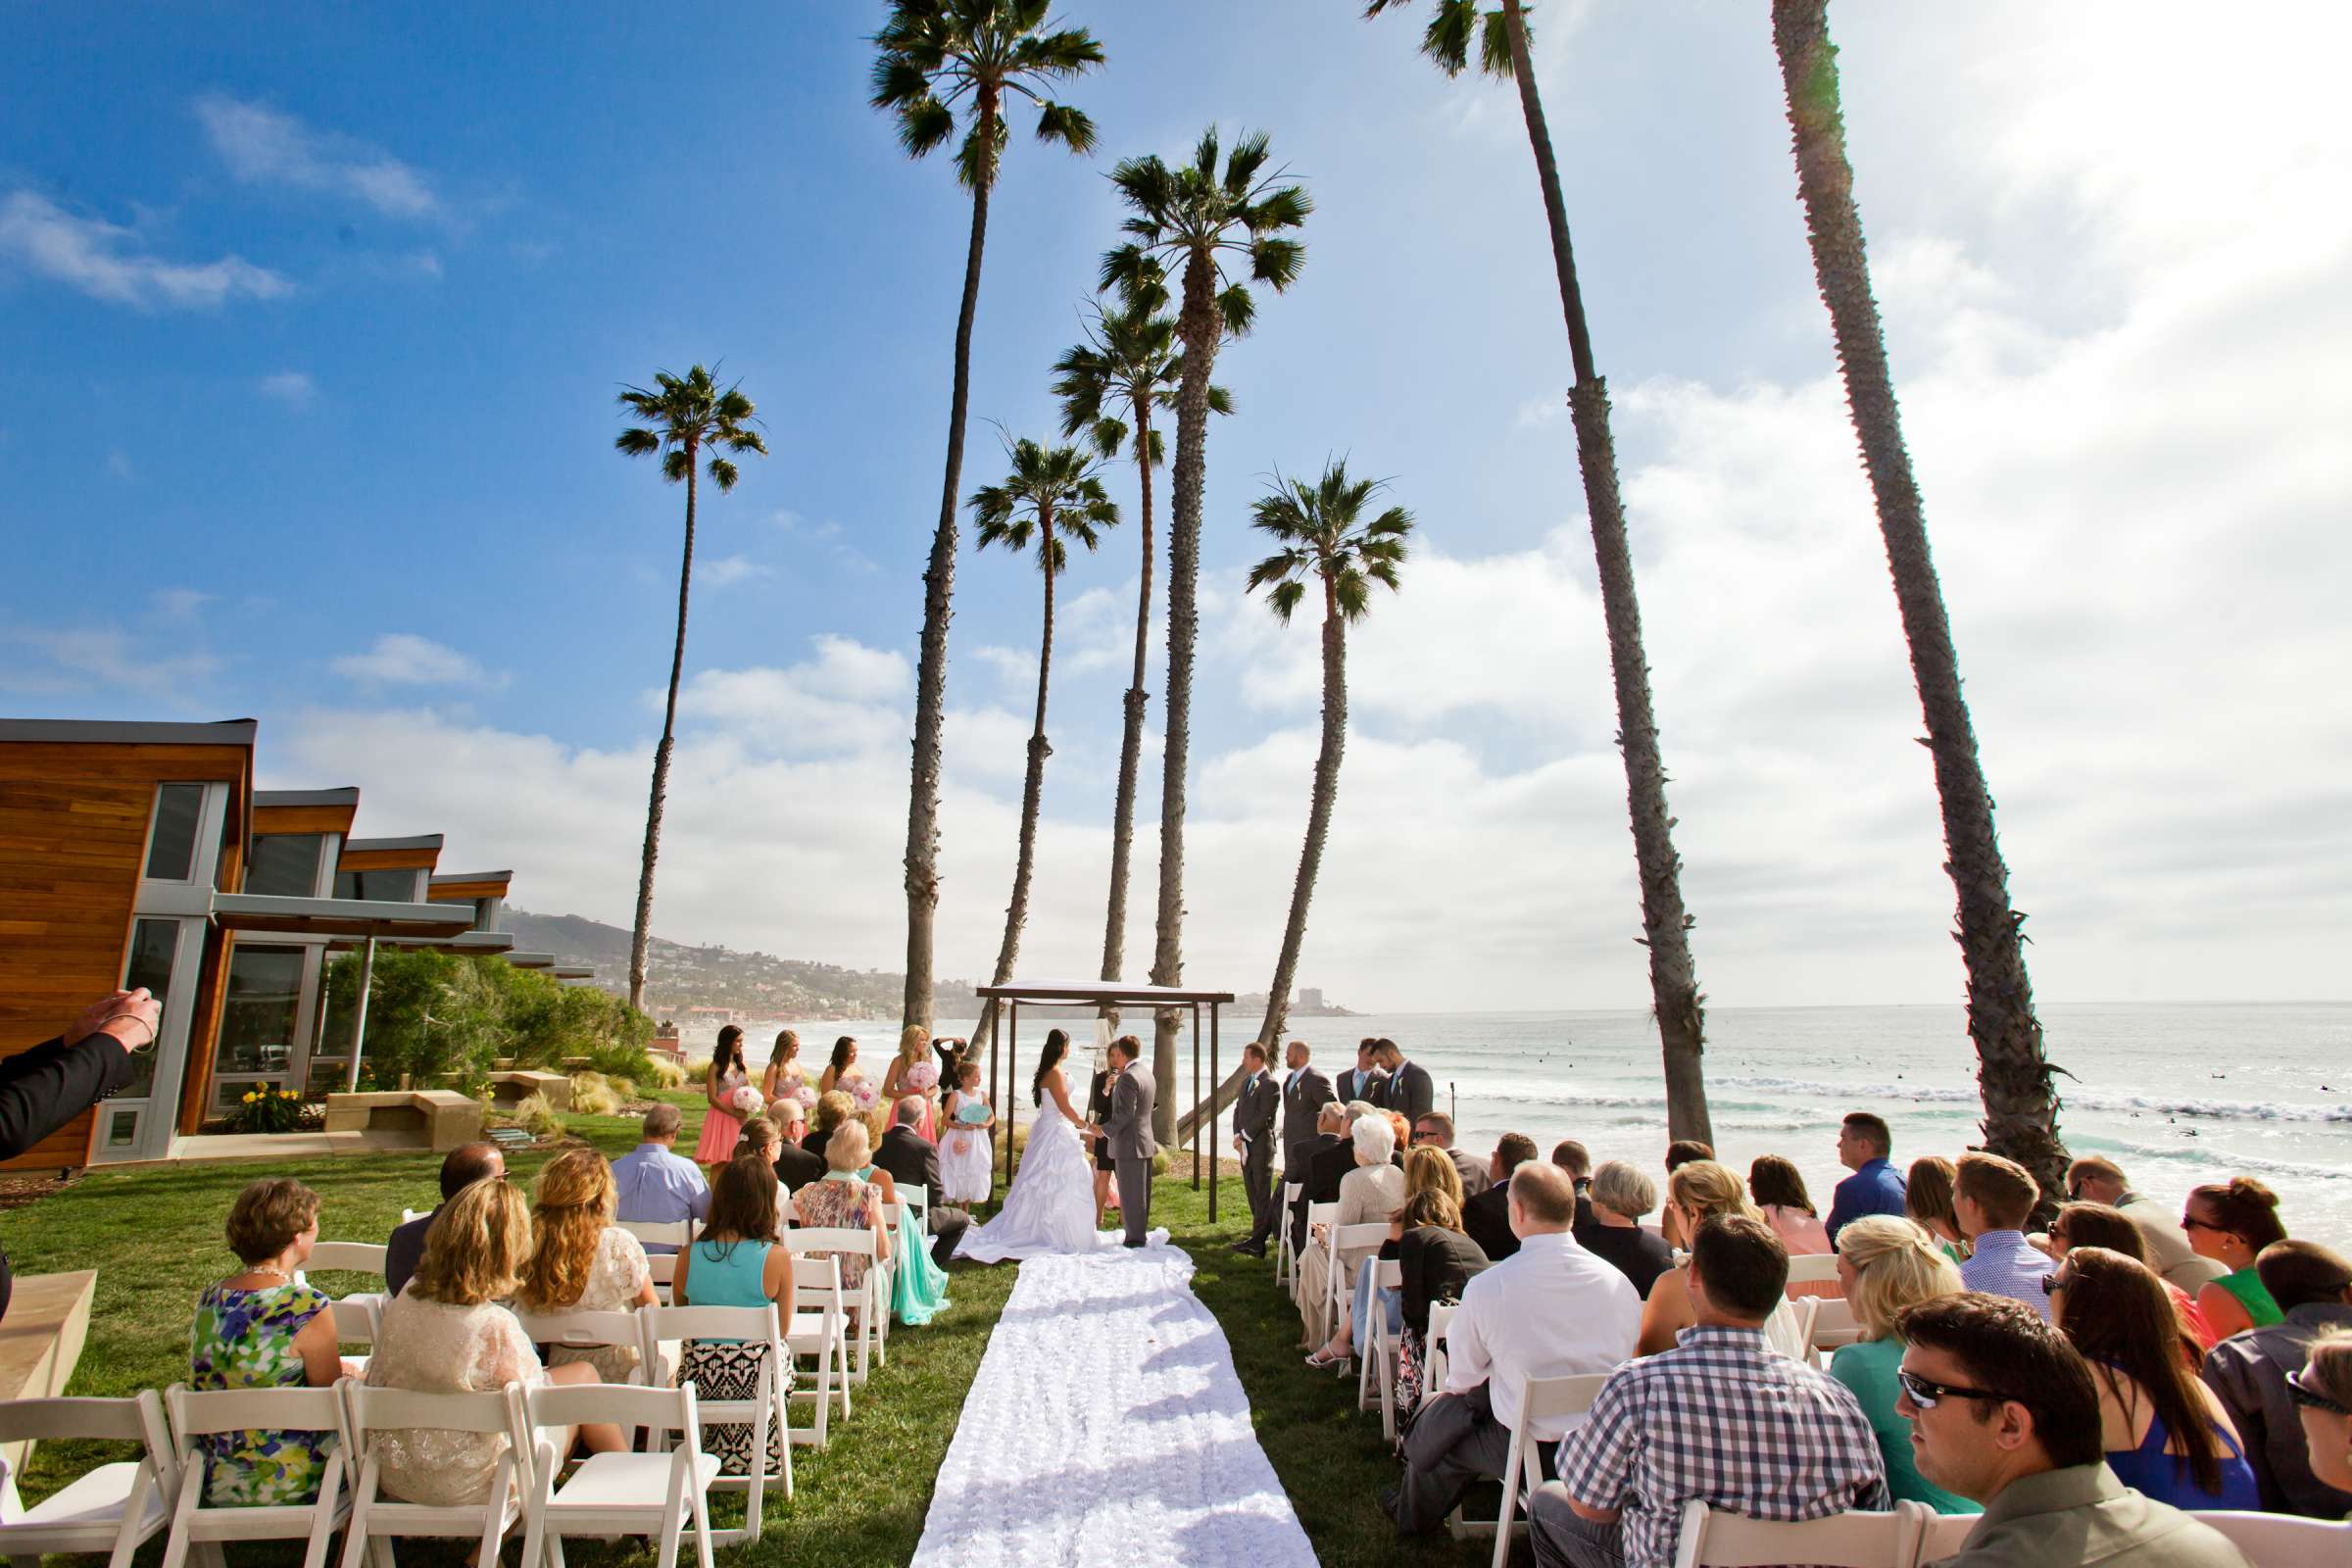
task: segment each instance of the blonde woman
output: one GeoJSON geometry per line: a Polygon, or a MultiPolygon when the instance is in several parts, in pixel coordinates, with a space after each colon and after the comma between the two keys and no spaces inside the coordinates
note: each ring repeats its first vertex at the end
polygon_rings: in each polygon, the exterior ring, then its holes
{"type": "MultiPolygon", "coordinates": [[[[1737,1173],[1713,1159],[1695,1159],[1679,1165],[1670,1176],[1664,1208],[1665,1230],[1669,1236],[1693,1237],[1702,1221],[1719,1213],[1762,1221],[1749,1200],[1745,1186],[1737,1173]]],[[[1695,1312],[1687,1288],[1686,1260],[1655,1281],[1645,1302],[1637,1355],[1646,1356],[1674,1348],[1682,1331],[1695,1325],[1695,1312]]]]}
{"type": "Polygon", "coordinates": [[[761,1092],[764,1102],[772,1107],[779,1099],[792,1096],[806,1073],[798,1059],[800,1042],[796,1031],[784,1028],[775,1035],[770,1059],[762,1073],[761,1092]]]}
{"type": "MultiPolygon", "coordinates": [[[[1453,1228],[1458,1230],[1463,1195],[1458,1169],[1443,1147],[1426,1145],[1408,1149],[1403,1165],[1403,1198],[1390,1217],[1390,1238],[1377,1250],[1377,1260],[1397,1258],[1407,1214],[1416,1199],[1427,1193],[1443,1196],[1447,1205],[1443,1211],[1454,1216],[1453,1228]]],[[[1342,1321],[1333,1337],[1308,1362],[1311,1367],[1345,1366],[1368,1336],[1374,1301],[1376,1268],[1359,1267],[1353,1279],[1352,1309],[1342,1321]]],[[[1391,1336],[1401,1332],[1400,1291],[1393,1289],[1378,1293],[1391,1336]]]]}
{"type": "Polygon", "coordinates": [[[881,1106],[895,1106],[902,1098],[912,1095],[923,1099],[924,1108],[918,1131],[926,1141],[936,1142],[939,1082],[935,1066],[926,1085],[911,1082],[917,1067],[932,1064],[932,1045],[929,1030],[918,1024],[909,1024],[903,1030],[897,1054],[885,1071],[879,1098],[881,1106]]]}
{"type": "Polygon", "coordinates": [[[802,1141],[802,1148],[823,1158],[832,1133],[846,1121],[856,1119],[855,1100],[847,1092],[835,1090],[821,1094],[809,1119],[809,1130],[802,1141]]]}
{"type": "MultiPolygon", "coordinates": [[[[585,1362],[544,1369],[518,1319],[503,1303],[514,1294],[531,1253],[532,1218],[521,1193],[502,1179],[478,1181],[445,1203],[427,1233],[424,1253],[408,1287],[385,1307],[367,1371],[368,1386],[430,1393],[477,1393],[522,1384],[589,1385],[600,1382],[596,1367],[585,1362]]],[[[466,1506],[486,1501],[493,1472],[508,1444],[506,1436],[421,1428],[381,1432],[376,1438],[383,1490],[400,1500],[434,1506],[466,1506]]],[[[618,1426],[592,1423],[578,1433],[594,1452],[619,1451],[627,1446],[618,1426]]],[[[571,1443],[566,1433],[557,1450],[567,1453],[571,1443]]]]}
{"type": "Polygon", "coordinates": [[[1838,1278],[1857,1324],[1859,1339],[1836,1352],[1830,1374],[1856,1396],[1879,1444],[1892,1497],[1925,1503],[1940,1513],[1967,1514],[1982,1512],[1980,1505],[1926,1481],[1916,1469],[1908,1420],[1896,1413],[1897,1371],[1905,1349],[1894,1329],[1898,1316],[1906,1306],[1962,1291],[1958,1269],[1933,1235],[1913,1221],[1889,1215],[1870,1215],[1842,1225],[1836,1248],[1838,1278]]]}
{"type": "MultiPolygon", "coordinates": [[[[516,1292],[516,1302],[529,1313],[550,1314],[577,1311],[629,1311],[660,1304],[645,1251],[636,1237],[612,1223],[618,1195],[607,1156],[594,1149],[578,1148],[560,1154],[539,1173],[532,1214],[533,1247],[516,1292]]],[[[583,1362],[595,1367],[602,1382],[627,1383],[640,1362],[635,1346],[553,1348],[549,1365],[583,1362]]]]}
{"type": "MultiPolygon", "coordinates": [[[[1336,1226],[1344,1226],[1389,1220],[1404,1200],[1404,1172],[1390,1162],[1396,1147],[1395,1129],[1385,1116],[1375,1113],[1358,1118],[1349,1134],[1355,1165],[1341,1181],[1336,1226]]],[[[1336,1266],[1340,1278],[1352,1282],[1358,1261],[1377,1252],[1377,1247],[1352,1247],[1341,1251],[1334,1261],[1324,1246],[1310,1246],[1302,1260],[1300,1301],[1303,1329],[1299,1348],[1313,1350],[1308,1363],[1319,1368],[1335,1364],[1306,1337],[1318,1314],[1320,1305],[1331,1285],[1331,1270],[1336,1266]]],[[[1313,1233],[1318,1240],[1329,1235],[1329,1227],[1317,1224],[1313,1233]]]]}
{"type": "MultiPolygon", "coordinates": [[[[870,1136],[864,1123],[853,1116],[839,1121],[829,1134],[824,1149],[828,1166],[826,1176],[792,1195],[791,1203],[799,1225],[809,1228],[871,1229],[877,1242],[876,1257],[886,1259],[891,1255],[883,1209],[895,1195],[889,1174],[873,1172],[870,1161],[870,1136]]],[[[854,1291],[863,1284],[869,1260],[860,1253],[832,1254],[840,1260],[843,1290],[854,1291]]]]}

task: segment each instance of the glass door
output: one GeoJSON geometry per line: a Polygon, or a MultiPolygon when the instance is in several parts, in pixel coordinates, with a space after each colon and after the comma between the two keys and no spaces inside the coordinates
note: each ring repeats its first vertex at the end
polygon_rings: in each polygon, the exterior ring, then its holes
{"type": "Polygon", "coordinates": [[[307,1045],[299,1027],[315,979],[317,948],[305,945],[239,944],[231,951],[225,996],[216,1051],[211,1103],[206,1106],[207,1121],[231,1116],[248,1091],[304,1087],[302,1073],[307,1045]]]}

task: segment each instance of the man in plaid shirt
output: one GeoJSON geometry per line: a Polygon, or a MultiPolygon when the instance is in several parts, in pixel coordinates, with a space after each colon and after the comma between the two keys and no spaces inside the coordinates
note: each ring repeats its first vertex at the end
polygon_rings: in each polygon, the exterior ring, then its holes
{"type": "Polygon", "coordinates": [[[1886,1510],[1891,1506],[1879,1448],[1870,1424],[1848,1391],[1830,1377],[1767,1348],[1761,1326],[1784,1298],[1788,1254],[1769,1227],[1754,1219],[1719,1213],[1702,1223],[1693,1242],[1687,1282],[1697,1319],[1675,1349],[1625,1365],[1602,1388],[1583,1428],[1561,1446],[1556,1480],[1538,1491],[1530,1507],[1537,1560],[1544,1568],[1669,1568],[1676,1555],[1682,1508],[1691,1498],[1757,1520],[1809,1520],[1850,1509],[1886,1510]]]}

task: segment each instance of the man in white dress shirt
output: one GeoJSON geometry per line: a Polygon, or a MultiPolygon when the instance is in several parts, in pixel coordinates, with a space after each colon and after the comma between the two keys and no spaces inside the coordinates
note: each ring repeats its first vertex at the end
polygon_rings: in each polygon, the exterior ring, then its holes
{"type": "MultiPolygon", "coordinates": [[[[1529,1160],[1516,1168],[1510,1182],[1509,1220],[1521,1250],[1472,1279],[1447,1331],[1446,1387],[1418,1415],[1405,1445],[1406,1470],[1397,1489],[1383,1498],[1402,1538],[1436,1530],[1477,1479],[1502,1476],[1525,1384],[1530,1378],[1609,1373],[1633,1355],[1639,1339],[1642,1300],[1624,1274],[1572,1240],[1576,1191],[1567,1175],[1552,1165],[1529,1160]]],[[[1528,1435],[1539,1443],[1547,1474],[1558,1444],[1583,1418],[1540,1420],[1528,1435]]]]}

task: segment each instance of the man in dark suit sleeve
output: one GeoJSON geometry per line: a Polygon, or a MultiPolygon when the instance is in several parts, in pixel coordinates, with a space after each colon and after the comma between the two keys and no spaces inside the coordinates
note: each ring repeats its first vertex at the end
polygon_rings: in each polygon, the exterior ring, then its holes
{"type": "Polygon", "coordinates": [[[1267,1069],[1267,1055],[1263,1046],[1253,1041],[1244,1048],[1245,1078],[1236,1100],[1234,1147],[1241,1159],[1244,1186],[1253,1223],[1250,1236],[1232,1247],[1237,1252],[1263,1257],[1267,1239],[1277,1222],[1278,1205],[1273,1188],[1273,1154],[1280,1091],[1267,1069]]]}
{"type": "Polygon", "coordinates": [[[874,1163],[889,1173],[901,1188],[919,1187],[927,1189],[928,1230],[934,1239],[933,1257],[944,1270],[971,1218],[966,1210],[940,1203],[944,1191],[936,1146],[918,1131],[927,1104],[920,1095],[908,1095],[898,1102],[893,1124],[874,1152],[874,1163]]]}
{"type": "Polygon", "coordinates": [[[1375,1046],[1375,1059],[1387,1074],[1373,1102],[1384,1108],[1401,1113],[1410,1127],[1434,1108],[1434,1083],[1426,1069],[1406,1059],[1400,1048],[1392,1040],[1382,1039],[1375,1046]]]}
{"type": "Polygon", "coordinates": [[[1302,1041],[1291,1041],[1285,1056],[1290,1070],[1281,1092],[1283,1170],[1285,1182],[1303,1182],[1322,1107],[1336,1100],[1333,1088],[1323,1074],[1311,1066],[1309,1047],[1302,1041]]]}
{"type": "Polygon", "coordinates": [[[1318,1113],[1317,1132],[1301,1152],[1296,1169],[1288,1173],[1291,1180],[1303,1188],[1292,1210],[1293,1251],[1297,1253],[1304,1250],[1307,1234],[1307,1209],[1327,1181],[1329,1196],[1322,1201],[1336,1201],[1338,1183],[1353,1165],[1353,1148],[1347,1135],[1349,1121],[1346,1107],[1336,1101],[1326,1103],[1318,1113]]]}
{"type": "Polygon", "coordinates": [[[808,1130],[805,1110],[795,1102],[784,1101],[772,1114],[780,1117],[779,1130],[782,1141],[774,1164],[780,1192],[788,1197],[813,1182],[822,1180],[828,1168],[825,1158],[803,1146],[808,1130]]]}
{"type": "Polygon", "coordinates": [[[1519,1165],[1535,1158],[1537,1151],[1532,1139],[1520,1133],[1506,1133],[1498,1142],[1490,1165],[1491,1185],[1462,1204],[1463,1232],[1483,1250],[1490,1261],[1499,1261],[1516,1253],[1520,1244],[1509,1223],[1509,1190],[1512,1175],[1519,1165]]]}
{"type": "MultiPolygon", "coordinates": [[[[14,1158],[29,1151],[99,1101],[122,1089],[134,1075],[133,1053],[154,1043],[162,1007],[144,987],[132,992],[115,992],[86,1007],[61,1035],[0,1062],[0,1159],[14,1158]]],[[[5,1255],[0,1253],[0,1317],[4,1317],[14,1282],[5,1255]]]]}

